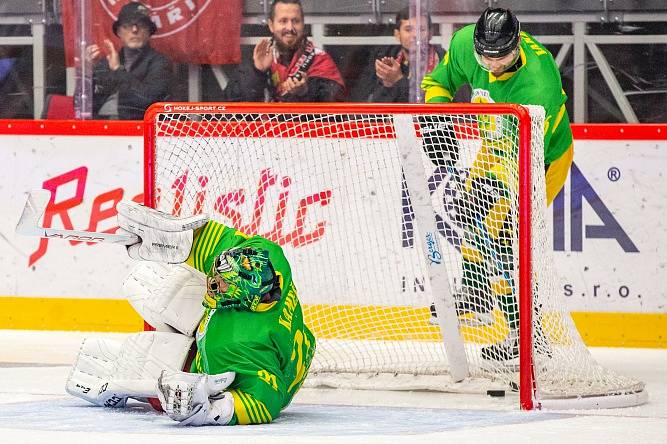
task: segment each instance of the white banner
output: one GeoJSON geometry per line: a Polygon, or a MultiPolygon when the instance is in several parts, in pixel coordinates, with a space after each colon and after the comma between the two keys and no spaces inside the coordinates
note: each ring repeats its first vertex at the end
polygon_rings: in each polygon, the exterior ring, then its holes
{"type": "MultiPolygon", "coordinates": [[[[97,298],[119,298],[120,284],[132,263],[119,246],[78,244],[18,236],[13,233],[29,189],[39,188],[55,190],[56,196],[47,216],[52,227],[82,230],[110,230],[116,227],[114,204],[121,199],[139,198],[142,191],[143,139],[137,136],[5,136],[0,136],[0,152],[5,185],[0,188],[1,216],[0,221],[0,295],[97,298]]],[[[667,250],[663,246],[667,237],[662,219],[667,205],[664,192],[667,185],[662,169],[667,163],[667,141],[585,141],[576,141],[575,165],[564,192],[553,205],[554,248],[559,280],[570,309],[579,311],[666,312],[667,291],[662,283],[667,280],[667,250]]],[[[360,226],[371,233],[369,223],[381,228],[378,236],[396,237],[397,251],[387,252],[388,257],[411,255],[410,249],[405,247],[405,234],[400,214],[396,220],[365,216],[364,202],[390,203],[400,210],[401,183],[398,170],[392,188],[378,188],[372,200],[363,195],[355,202],[348,202],[360,219],[351,220],[327,210],[327,191],[336,186],[355,187],[354,178],[364,170],[349,171],[347,179],[338,184],[324,175],[321,183],[316,181],[311,171],[300,170],[297,159],[292,159],[288,169],[257,170],[257,182],[238,185],[247,193],[242,204],[227,206],[228,211],[251,212],[261,191],[268,200],[257,232],[264,234],[276,227],[277,205],[290,194],[279,237],[291,234],[290,242],[305,252],[310,248],[308,235],[317,235],[319,222],[326,221],[328,233],[338,236],[333,242],[343,246],[360,226]],[[260,174],[275,175],[273,189],[257,190],[260,174]],[[299,207],[305,212],[299,229],[299,207]]],[[[423,283],[407,269],[404,276],[387,278],[387,285],[401,288],[408,298],[423,291],[423,283]]],[[[367,304],[382,303],[382,295],[368,294],[367,304]]],[[[339,293],[358,283],[341,279],[339,293]]],[[[413,304],[420,305],[423,299],[417,296],[413,304]]],[[[241,222],[246,226],[254,222],[246,219],[241,222]]]]}
{"type": "Polygon", "coordinates": [[[132,263],[120,246],[79,243],[16,235],[14,231],[29,190],[43,188],[55,191],[55,198],[46,209],[45,222],[52,227],[96,231],[112,230],[116,227],[115,204],[122,199],[142,198],[143,140],[139,137],[101,136],[18,136],[0,135],[0,155],[4,184],[0,189],[1,214],[0,223],[0,270],[0,295],[13,296],[107,298],[120,298],[120,286],[132,263]]]}
{"type": "Polygon", "coordinates": [[[569,308],[574,311],[667,312],[667,232],[665,218],[667,211],[667,178],[664,171],[667,166],[667,141],[626,141],[580,140],[575,142],[575,157],[568,181],[553,205],[554,248],[558,275],[563,293],[567,299],[569,308]]]}

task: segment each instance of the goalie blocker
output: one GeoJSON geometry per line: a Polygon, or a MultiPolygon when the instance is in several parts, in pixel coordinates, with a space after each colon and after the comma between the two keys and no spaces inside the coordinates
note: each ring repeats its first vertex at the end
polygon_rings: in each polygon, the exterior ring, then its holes
{"type": "Polygon", "coordinates": [[[139,236],[140,242],[127,246],[128,255],[133,259],[171,263],[180,263],[186,260],[192,248],[194,230],[206,224],[208,217],[202,214],[183,218],[178,218],[131,201],[122,201],[117,204],[119,230],[139,236]]]}

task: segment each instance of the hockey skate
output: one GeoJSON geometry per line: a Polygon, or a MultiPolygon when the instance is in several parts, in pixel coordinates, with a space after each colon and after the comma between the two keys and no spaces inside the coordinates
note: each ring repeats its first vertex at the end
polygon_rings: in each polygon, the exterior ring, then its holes
{"type": "Polygon", "coordinates": [[[481,348],[481,358],[488,361],[508,361],[517,358],[519,355],[519,335],[517,330],[510,330],[507,338],[501,342],[487,346],[481,348]]]}
{"type": "MultiPolygon", "coordinates": [[[[519,335],[517,330],[510,330],[508,336],[504,341],[488,346],[482,347],[481,352],[482,359],[489,361],[509,361],[519,356],[519,335]]],[[[537,355],[548,358],[552,358],[552,347],[544,335],[540,327],[536,332],[533,344],[533,349],[537,355]]]]}
{"type": "MultiPolygon", "coordinates": [[[[488,299],[476,294],[475,291],[464,286],[460,291],[453,294],[455,301],[457,314],[461,325],[472,327],[477,327],[493,325],[495,321],[492,311],[493,307],[488,299]]],[[[429,322],[432,325],[438,325],[436,309],[434,302],[430,306],[431,316],[429,322]]]]}

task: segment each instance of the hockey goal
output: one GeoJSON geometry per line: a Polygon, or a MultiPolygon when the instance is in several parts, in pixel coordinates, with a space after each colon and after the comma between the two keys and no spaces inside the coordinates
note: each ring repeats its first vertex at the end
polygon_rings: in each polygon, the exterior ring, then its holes
{"type": "Polygon", "coordinates": [[[163,103],[151,106],[145,117],[145,203],[178,216],[207,212],[212,218],[249,234],[259,234],[280,244],[289,258],[306,321],[319,341],[307,384],[358,388],[419,389],[485,392],[490,389],[518,391],[521,409],[630,406],[646,401],[643,383],[605,369],[595,362],[580,338],[557,290],[547,234],[543,150],[543,109],[499,104],[408,105],[163,103]],[[431,318],[431,303],[438,317],[431,318]]]}

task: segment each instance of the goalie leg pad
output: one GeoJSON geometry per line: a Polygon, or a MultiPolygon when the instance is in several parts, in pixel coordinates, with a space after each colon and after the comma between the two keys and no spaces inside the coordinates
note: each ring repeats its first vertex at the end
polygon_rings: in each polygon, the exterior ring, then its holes
{"type": "Polygon", "coordinates": [[[127,396],[115,394],[113,389],[108,391],[109,376],[113,370],[114,363],[118,356],[122,343],[118,341],[96,338],[88,338],[83,341],[79,353],[66,382],[66,390],[69,394],[79,397],[96,405],[110,407],[125,407],[127,396]]]}
{"type": "Polygon", "coordinates": [[[177,331],[189,336],[193,336],[204,313],[204,308],[201,303],[206,290],[205,276],[198,271],[186,265],[172,265],[153,262],[141,262],[136,265],[123,283],[123,293],[136,311],[152,326],[157,330],[171,332],[177,331]]]}
{"type": "Polygon", "coordinates": [[[83,343],[71,372],[66,383],[66,392],[99,406],[112,407],[124,407],[128,397],[141,399],[157,396],[155,382],[163,369],[180,370],[186,359],[194,339],[177,333],[155,332],[142,332],[129,336],[123,343],[101,339],[86,339],[83,343]]]}

